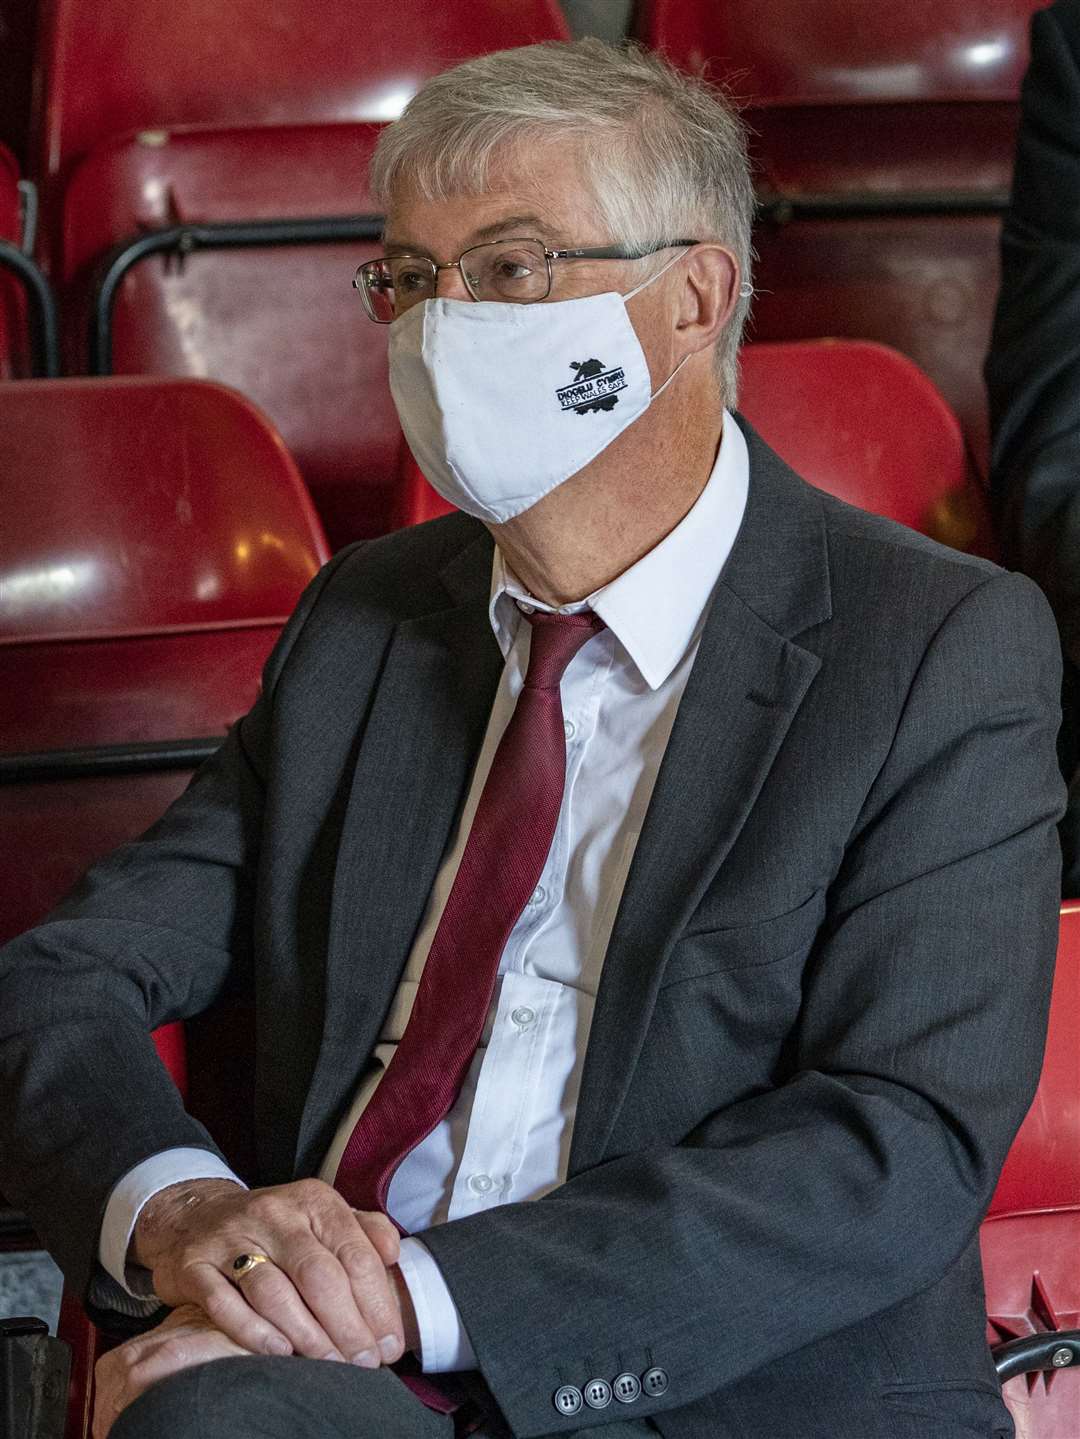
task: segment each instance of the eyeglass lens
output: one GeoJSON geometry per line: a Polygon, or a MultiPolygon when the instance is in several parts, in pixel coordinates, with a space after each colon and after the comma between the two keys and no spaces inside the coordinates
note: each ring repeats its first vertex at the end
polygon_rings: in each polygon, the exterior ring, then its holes
{"type": "MultiPolygon", "coordinates": [[[[475,300],[527,303],[546,298],[550,288],[549,270],[543,244],[528,240],[504,240],[475,247],[463,253],[459,262],[467,288],[475,300]]],[[[414,305],[436,296],[437,272],[434,263],[425,257],[409,256],[393,256],[365,263],[360,270],[360,283],[373,318],[382,323],[388,323],[414,305]]]]}

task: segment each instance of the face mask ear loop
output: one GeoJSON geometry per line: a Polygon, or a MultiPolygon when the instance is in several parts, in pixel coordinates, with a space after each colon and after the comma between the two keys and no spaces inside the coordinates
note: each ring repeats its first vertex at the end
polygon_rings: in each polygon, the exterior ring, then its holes
{"type": "Polygon", "coordinates": [[[684,247],[654,275],[629,291],[622,294],[624,301],[634,297],[657,280],[664,274],[687,253],[690,247],[684,247]]]}
{"type": "MultiPolygon", "coordinates": [[[[684,247],[654,275],[631,290],[622,295],[624,302],[638,294],[658,279],[680,259],[687,253],[690,247],[684,247]]],[[[659,388],[651,394],[650,401],[655,400],[672,382],[682,367],[691,356],[686,355],[659,388]]]]}
{"type": "Polygon", "coordinates": [[[655,400],[668,387],[691,356],[686,354],[669,376],[656,391],[652,393],[650,399],[655,400]]]}

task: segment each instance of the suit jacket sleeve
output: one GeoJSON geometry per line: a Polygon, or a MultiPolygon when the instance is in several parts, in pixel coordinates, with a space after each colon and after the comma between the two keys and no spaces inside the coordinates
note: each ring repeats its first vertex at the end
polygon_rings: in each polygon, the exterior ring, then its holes
{"type": "Polygon", "coordinates": [[[1024,577],[997,574],[970,591],[941,624],[912,682],[890,752],[866,801],[828,896],[827,916],[804,969],[804,995],[786,1083],[711,1115],[674,1148],[622,1155],[578,1175],[540,1201],[497,1208],[429,1230],[423,1237],[447,1279],[487,1381],[520,1439],[604,1422],[611,1413],[586,1409],[561,1420],[551,1406],[558,1385],[651,1362],[667,1370],[671,1383],[664,1397],[635,1403],[634,1417],[694,1401],[787,1353],[901,1302],[938,1280],[971,1241],[1038,1079],[1056,942],[1059,859],[1055,828],[1062,788],[1054,757],[1060,675],[1057,639],[1044,599],[1024,577]]]}
{"type": "Polygon", "coordinates": [[[1024,83],[1013,193],[1002,236],[1002,282],[986,369],[993,432],[992,487],[1008,563],[1034,577],[1050,598],[1070,660],[1080,665],[1080,0],[1060,0],[1032,17],[1032,61],[1024,83]]]}
{"type": "Polygon", "coordinates": [[[109,1195],[118,1180],[140,1162],[168,1148],[189,1146],[219,1152],[204,1127],[189,1116],[151,1041],[152,1028],[202,1012],[250,960],[254,879],[259,851],[266,738],[276,681],[307,617],[346,549],[310,585],[266,665],[262,695],[160,823],[95,866],[47,920],[0,950],[0,1190],[27,1214],[73,1288],[99,1305],[131,1310],[124,1294],[96,1263],[101,1222],[109,1195]]]}

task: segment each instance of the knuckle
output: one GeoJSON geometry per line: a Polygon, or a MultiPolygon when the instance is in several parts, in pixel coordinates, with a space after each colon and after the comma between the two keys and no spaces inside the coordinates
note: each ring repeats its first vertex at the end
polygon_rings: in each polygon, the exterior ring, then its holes
{"type": "Polygon", "coordinates": [[[366,1287],[378,1283],[382,1275],[386,1273],[385,1267],[381,1259],[368,1248],[349,1245],[339,1251],[339,1258],[352,1283],[361,1285],[366,1287]]]}
{"type": "Polygon", "coordinates": [[[204,1294],[212,1282],[205,1256],[192,1249],[181,1255],[172,1272],[173,1283],[180,1288],[183,1293],[194,1296],[204,1294]]]}
{"type": "MultiPolygon", "coordinates": [[[[181,1364],[186,1361],[187,1355],[186,1347],[180,1339],[168,1337],[163,1340],[158,1348],[155,1359],[164,1363],[170,1367],[181,1364]]],[[[138,1373],[139,1365],[135,1364],[132,1371],[133,1375],[138,1373]]]]}
{"type": "Polygon", "coordinates": [[[249,1295],[257,1295],[261,1303],[277,1306],[287,1301],[293,1290],[293,1286],[288,1276],[280,1269],[268,1266],[259,1266],[262,1271],[257,1278],[253,1275],[246,1283],[246,1290],[249,1295]]]}
{"type": "Polygon", "coordinates": [[[256,1190],[249,1195],[245,1209],[246,1214],[256,1219],[267,1220],[274,1220],[280,1212],[282,1205],[281,1199],[274,1190],[256,1190]]]}
{"type": "Polygon", "coordinates": [[[296,1199],[306,1207],[325,1203],[328,1197],[338,1198],[335,1191],[318,1179],[306,1178],[294,1182],[290,1187],[296,1199]]]}
{"type": "Polygon", "coordinates": [[[340,1272],[339,1267],[333,1256],[327,1250],[311,1250],[298,1257],[293,1267],[293,1272],[297,1280],[303,1285],[313,1284],[321,1287],[333,1284],[338,1281],[340,1272]]]}
{"type": "Polygon", "coordinates": [[[136,1343],[132,1343],[119,1346],[108,1355],[105,1359],[113,1359],[121,1376],[129,1374],[136,1369],[142,1358],[143,1345],[136,1343]]]}

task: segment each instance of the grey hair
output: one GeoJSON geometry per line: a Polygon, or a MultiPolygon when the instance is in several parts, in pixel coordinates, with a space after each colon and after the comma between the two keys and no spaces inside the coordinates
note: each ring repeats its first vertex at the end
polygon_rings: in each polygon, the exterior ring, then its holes
{"type": "Polygon", "coordinates": [[[725,404],[734,405],[738,386],[738,350],[749,309],[754,197],[747,156],[746,131],[732,104],[717,90],[682,73],[659,56],[634,45],[614,46],[589,37],[572,43],[550,42],[492,53],[470,60],[430,79],[380,137],[372,162],[370,181],[375,202],[386,207],[403,179],[428,201],[485,191],[493,158],[507,149],[548,139],[575,142],[609,239],[642,250],[681,237],[721,242],[739,261],[743,292],[716,349],[716,367],[725,404]]]}

